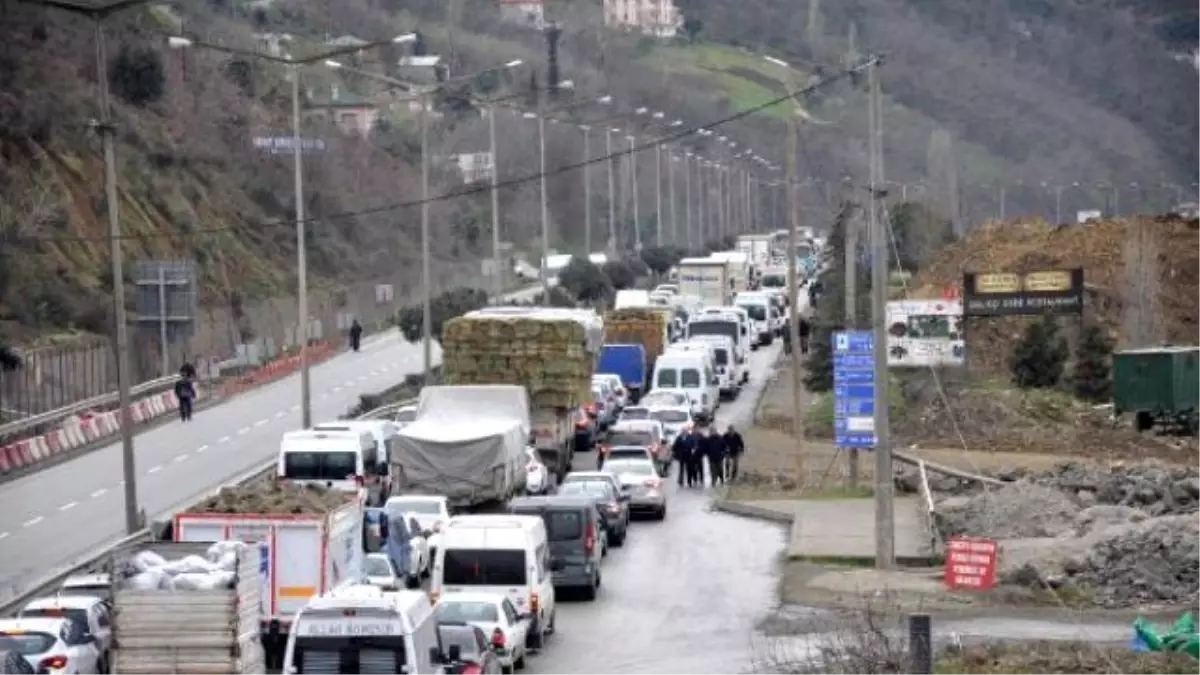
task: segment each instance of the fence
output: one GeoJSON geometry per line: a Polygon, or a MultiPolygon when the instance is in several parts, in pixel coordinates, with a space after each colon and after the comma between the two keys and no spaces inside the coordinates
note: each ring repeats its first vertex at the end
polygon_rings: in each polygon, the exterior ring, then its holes
{"type": "MultiPolygon", "coordinates": [[[[168,373],[163,373],[158,329],[140,331],[136,325],[130,325],[132,382],[144,382],[175,372],[185,360],[194,363],[203,372],[206,366],[246,353],[258,362],[296,345],[297,302],[293,295],[245,305],[237,312],[230,306],[201,308],[191,340],[168,345],[168,373]]],[[[29,349],[22,352],[25,364],[20,370],[0,373],[0,424],[54,410],[117,390],[115,355],[110,339],[90,335],[67,344],[29,349]]],[[[382,327],[398,309],[419,299],[419,285],[401,282],[413,275],[407,270],[384,279],[327,290],[309,288],[309,312],[312,319],[310,338],[336,341],[344,334],[355,317],[369,330],[382,327]],[[377,285],[391,284],[391,297],[377,295],[377,285]]],[[[435,292],[461,285],[470,280],[481,286],[479,263],[440,263],[433,267],[435,292]]]]}

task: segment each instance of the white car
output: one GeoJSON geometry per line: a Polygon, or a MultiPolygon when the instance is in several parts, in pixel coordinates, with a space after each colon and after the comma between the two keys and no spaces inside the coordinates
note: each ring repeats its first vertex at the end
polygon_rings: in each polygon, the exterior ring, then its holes
{"type": "Polygon", "coordinates": [[[524,668],[527,655],[527,638],[533,615],[520,613],[506,596],[492,593],[470,592],[456,592],[443,597],[436,610],[439,623],[464,624],[479,627],[488,638],[505,672],[524,668]]]}
{"type": "Polygon", "coordinates": [[[368,584],[375,586],[385,591],[399,591],[406,589],[406,581],[396,568],[391,559],[386,553],[369,553],[364,556],[363,568],[368,584]]]}
{"type": "Polygon", "coordinates": [[[59,593],[65,595],[96,597],[106,602],[110,602],[112,585],[111,576],[105,572],[95,574],[87,574],[73,575],[66,578],[60,586],[59,593]]]}
{"type": "Polygon", "coordinates": [[[429,565],[433,562],[440,540],[442,530],[451,517],[447,497],[440,495],[426,495],[413,494],[389,497],[383,508],[389,515],[398,513],[414,514],[422,529],[421,533],[427,543],[429,565]]]}
{"type": "Polygon", "coordinates": [[[24,618],[0,620],[0,651],[18,652],[38,673],[86,674],[105,672],[96,637],[88,633],[85,625],[70,618],[60,617],[56,618],[24,618]]]}
{"type": "Polygon", "coordinates": [[[38,598],[27,603],[18,614],[18,618],[66,618],[75,620],[84,625],[88,632],[96,638],[96,645],[100,652],[102,664],[109,664],[112,644],[112,619],[109,606],[103,599],[92,595],[57,595],[59,596],[38,598]]]}
{"type": "Polygon", "coordinates": [[[618,420],[618,424],[622,422],[650,419],[651,408],[639,405],[624,408],[618,420]]]}
{"type": "Polygon", "coordinates": [[[531,495],[545,494],[551,487],[550,473],[538,454],[536,448],[532,446],[526,446],[525,450],[526,456],[526,492],[531,495]]]}
{"type": "Polygon", "coordinates": [[[665,435],[665,440],[668,446],[686,429],[692,428],[693,424],[690,405],[657,406],[649,410],[649,418],[661,422],[665,435]]]}
{"type": "Polygon", "coordinates": [[[644,407],[673,406],[690,406],[690,399],[685,391],[678,389],[655,389],[641,398],[639,405],[644,407]]]}
{"type": "Polygon", "coordinates": [[[593,383],[600,382],[605,382],[610,386],[616,405],[618,411],[628,404],[628,393],[618,375],[610,373],[593,374],[593,383]]]}

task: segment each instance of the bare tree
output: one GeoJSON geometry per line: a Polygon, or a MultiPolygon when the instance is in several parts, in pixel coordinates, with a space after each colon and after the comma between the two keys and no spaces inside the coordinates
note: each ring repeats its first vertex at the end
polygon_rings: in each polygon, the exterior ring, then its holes
{"type": "Polygon", "coordinates": [[[931,133],[928,145],[926,161],[926,169],[933,186],[935,208],[951,221],[956,235],[961,236],[964,232],[960,209],[957,159],[955,153],[952,133],[944,129],[937,129],[931,133]]]}
{"type": "Polygon", "coordinates": [[[1161,248],[1158,233],[1154,231],[1152,222],[1131,219],[1128,223],[1123,253],[1124,263],[1124,272],[1121,339],[1123,346],[1135,348],[1149,346],[1161,343],[1166,335],[1160,299],[1161,288],[1160,257],[1161,248]]]}

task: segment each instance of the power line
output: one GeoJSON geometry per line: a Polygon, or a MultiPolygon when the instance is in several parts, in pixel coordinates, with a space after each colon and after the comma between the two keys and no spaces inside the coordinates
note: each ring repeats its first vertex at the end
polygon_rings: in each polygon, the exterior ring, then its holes
{"type": "MultiPolygon", "coordinates": [[[[834,83],[855,76],[876,61],[872,56],[861,63],[826,76],[800,89],[725,117],[689,128],[608,154],[499,182],[493,186],[486,183],[432,196],[427,199],[415,199],[368,208],[341,212],[305,218],[301,221],[294,219],[277,219],[211,228],[203,228],[177,233],[163,232],[151,234],[123,234],[118,237],[122,240],[181,239],[236,231],[248,228],[262,228],[276,226],[293,226],[300,222],[330,222],[382,214],[432,203],[444,202],[487,192],[493,189],[507,189],[574,171],[615,158],[625,156],[694,135],[700,131],[729,124],[834,83]]],[[[83,236],[56,235],[52,236],[17,236],[11,240],[33,242],[89,242],[110,240],[110,236],[83,236]]]]}

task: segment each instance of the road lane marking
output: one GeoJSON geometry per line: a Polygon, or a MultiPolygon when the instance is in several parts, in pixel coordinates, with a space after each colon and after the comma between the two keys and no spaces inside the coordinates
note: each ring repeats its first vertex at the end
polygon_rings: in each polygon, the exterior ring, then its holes
{"type": "Polygon", "coordinates": [[[44,520],[44,516],[38,516],[22,524],[23,528],[28,528],[38,524],[44,520]]]}
{"type": "Polygon", "coordinates": [[[261,426],[265,425],[269,423],[269,419],[260,419],[254,423],[254,426],[261,426]]]}
{"type": "Polygon", "coordinates": [[[59,511],[66,511],[71,509],[78,505],[78,503],[73,501],[63,505],[59,507],[59,511]]]}
{"type": "Polygon", "coordinates": [[[177,463],[185,461],[188,459],[189,455],[185,453],[176,457],[174,461],[177,463]]]}
{"type": "Polygon", "coordinates": [[[283,418],[287,415],[287,411],[280,411],[276,413],[275,412],[275,417],[278,418],[283,418]]]}
{"type": "Polygon", "coordinates": [[[1,534],[0,532],[0,540],[2,540],[8,537],[10,533],[6,532],[2,532],[1,534]]]}
{"type": "Polygon", "coordinates": [[[244,435],[250,431],[250,427],[244,427],[240,429],[236,432],[240,435],[244,435]]]}
{"type": "Polygon", "coordinates": [[[107,489],[103,488],[95,491],[91,493],[90,498],[98,498],[107,493],[107,489]]]}
{"type": "Polygon", "coordinates": [[[225,443],[230,441],[232,437],[228,436],[224,436],[218,439],[218,443],[225,443]]]}
{"type": "MultiPolygon", "coordinates": [[[[332,391],[335,392],[339,392],[344,388],[341,386],[335,386],[332,391]]],[[[327,397],[329,396],[328,392],[321,397],[327,397]]]]}
{"type": "Polygon", "coordinates": [[[198,454],[205,452],[210,447],[207,445],[203,445],[198,448],[194,451],[198,454]]]}
{"type": "Polygon", "coordinates": [[[154,474],[162,470],[162,466],[161,465],[157,465],[148,470],[148,474],[154,474]]]}
{"type": "Polygon", "coordinates": [[[301,406],[299,405],[301,404],[294,404],[290,407],[292,411],[299,411],[301,406]]]}

